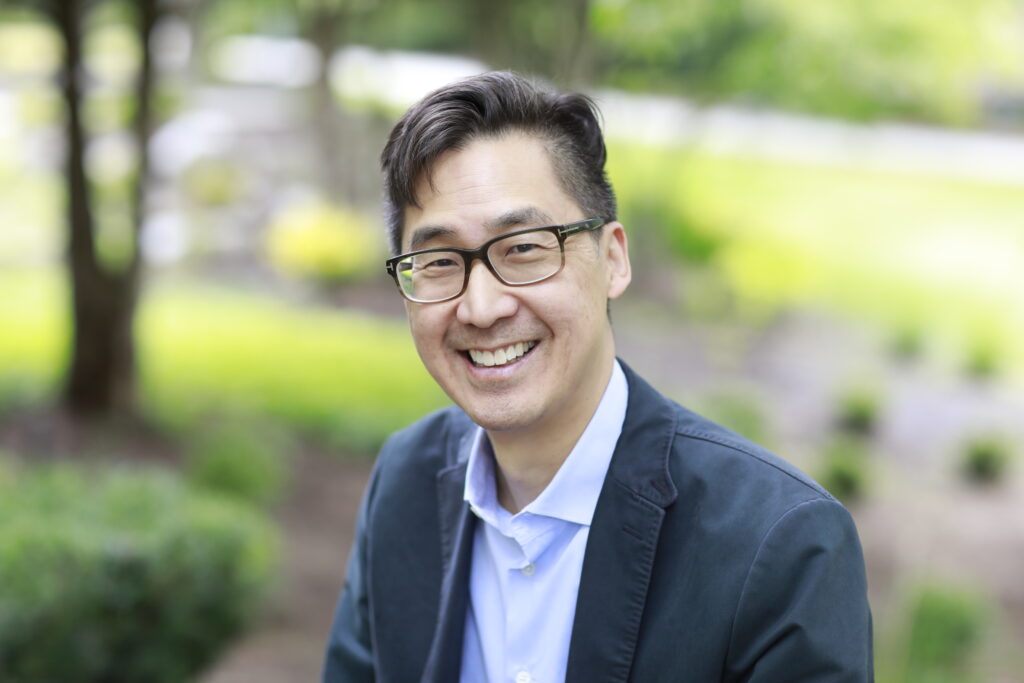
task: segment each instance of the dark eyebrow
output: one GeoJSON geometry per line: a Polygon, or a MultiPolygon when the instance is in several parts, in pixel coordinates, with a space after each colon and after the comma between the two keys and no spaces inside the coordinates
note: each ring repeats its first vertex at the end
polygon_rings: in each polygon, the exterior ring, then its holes
{"type": "Polygon", "coordinates": [[[552,223],[551,217],[539,208],[531,206],[527,206],[510,210],[485,224],[489,230],[496,231],[517,226],[534,226],[539,227],[546,226],[552,223]]]}
{"type": "Polygon", "coordinates": [[[452,237],[456,234],[454,229],[440,225],[426,225],[414,230],[410,238],[409,250],[414,251],[419,249],[425,244],[435,239],[447,237],[452,237]]]}
{"type": "MultiPolygon", "coordinates": [[[[546,226],[552,223],[552,219],[547,213],[536,207],[528,206],[512,209],[485,223],[485,227],[492,232],[497,232],[511,227],[522,226],[546,226]]],[[[415,251],[432,241],[442,238],[454,238],[457,233],[453,228],[442,225],[425,225],[414,230],[411,235],[409,247],[410,251],[415,251]]]]}

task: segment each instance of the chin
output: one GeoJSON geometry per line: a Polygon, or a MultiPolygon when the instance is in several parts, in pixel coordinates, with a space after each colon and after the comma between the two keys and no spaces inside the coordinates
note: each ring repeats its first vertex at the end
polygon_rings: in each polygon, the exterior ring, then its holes
{"type": "Polygon", "coordinates": [[[512,431],[529,426],[534,420],[522,412],[513,410],[506,404],[491,406],[476,406],[457,402],[476,424],[490,432],[512,431]]]}

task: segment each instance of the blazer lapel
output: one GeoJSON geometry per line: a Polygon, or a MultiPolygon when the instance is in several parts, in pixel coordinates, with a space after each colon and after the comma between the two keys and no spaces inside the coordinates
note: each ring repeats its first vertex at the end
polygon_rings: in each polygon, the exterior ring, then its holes
{"type": "Polygon", "coordinates": [[[463,497],[466,463],[471,434],[465,433],[451,440],[449,451],[455,463],[440,471],[437,476],[442,564],[442,579],[438,620],[421,683],[451,683],[459,680],[465,622],[469,593],[469,580],[475,519],[463,497]]]}
{"type": "Polygon", "coordinates": [[[628,680],[636,646],[665,508],[677,498],[677,490],[668,473],[668,458],[675,432],[676,414],[671,405],[620,361],[630,386],[626,417],[592,521],[585,554],[568,659],[566,683],[620,682],[628,680]]]}

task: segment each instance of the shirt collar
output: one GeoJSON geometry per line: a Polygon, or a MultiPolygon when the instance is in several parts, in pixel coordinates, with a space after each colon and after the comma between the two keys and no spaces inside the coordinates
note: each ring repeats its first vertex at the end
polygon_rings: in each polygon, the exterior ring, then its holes
{"type": "MultiPolygon", "coordinates": [[[[583,525],[591,523],[598,499],[625,417],[628,395],[627,381],[618,361],[614,359],[611,376],[600,403],[583,433],[551,481],[538,497],[515,516],[530,514],[551,517],[583,525]]],[[[496,526],[498,518],[509,514],[497,503],[493,453],[484,429],[477,427],[468,461],[464,498],[478,517],[496,526]]]]}

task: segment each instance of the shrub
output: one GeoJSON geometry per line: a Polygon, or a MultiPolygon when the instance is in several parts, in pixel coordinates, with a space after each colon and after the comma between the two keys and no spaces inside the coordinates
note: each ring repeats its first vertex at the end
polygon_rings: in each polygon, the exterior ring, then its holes
{"type": "Polygon", "coordinates": [[[17,468],[0,458],[0,680],[15,683],[45,681],[170,683],[192,679],[249,622],[271,577],[275,541],[268,521],[252,509],[213,494],[192,492],[169,473],[119,470],[91,471],[56,465],[40,469],[17,468]]]}
{"type": "Polygon", "coordinates": [[[911,606],[907,660],[908,669],[906,681],[962,681],[969,668],[971,658],[980,642],[985,623],[985,608],[981,598],[968,590],[939,585],[924,585],[918,591],[911,606]]]}
{"type": "Polygon", "coordinates": [[[282,440],[255,425],[228,422],[203,431],[191,443],[188,451],[186,469],[189,480],[195,485],[232,496],[257,505],[269,504],[277,500],[283,489],[287,472],[282,440]]]}
{"type": "Polygon", "coordinates": [[[838,426],[849,433],[860,435],[868,435],[876,429],[879,413],[879,399],[875,391],[865,388],[860,388],[849,391],[840,398],[838,409],[838,426]]]}
{"type": "Polygon", "coordinates": [[[381,266],[373,224],[368,219],[353,211],[323,202],[314,202],[292,206],[281,212],[268,227],[267,248],[271,264],[284,272],[302,277],[307,277],[326,283],[336,283],[355,278],[381,266]]]}
{"type": "Polygon", "coordinates": [[[1011,453],[1009,447],[1006,443],[994,438],[977,438],[967,444],[963,458],[963,470],[968,479],[976,482],[985,484],[994,483],[1002,479],[1011,462],[1011,453]]]}
{"type": "Polygon", "coordinates": [[[1001,360],[999,351],[993,345],[985,343],[976,343],[968,350],[965,366],[966,372],[971,376],[980,379],[990,378],[997,374],[1001,366],[1001,360]]]}
{"type": "Polygon", "coordinates": [[[823,466],[818,478],[819,483],[839,500],[848,503],[856,502],[864,497],[869,483],[869,464],[862,443],[845,437],[834,442],[826,449],[823,466]]]}
{"type": "Polygon", "coordinates": [[[925,336],[923,331],[920,327],[904,326],[897,330],[893,335],[889,344],[892,355],[901,360],[909,361],[919,358],[923,354],[925,343],[925,336]]]}

